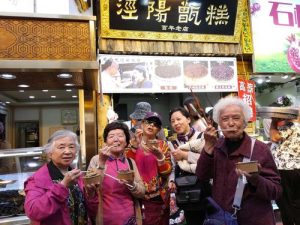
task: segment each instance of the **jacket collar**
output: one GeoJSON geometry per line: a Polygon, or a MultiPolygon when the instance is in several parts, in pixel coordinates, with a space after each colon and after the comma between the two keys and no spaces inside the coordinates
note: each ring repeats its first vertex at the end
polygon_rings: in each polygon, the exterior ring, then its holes
{"type": "MultiPolygon", "coordinates": [[[[244,136],[245,136],[243,141],[240,146],[240,147],[230,154],[230,156],[240,156],[248,158],[250,158],[251,150],[251,139],[247,133],[245,132],[244,131],[244,136]]],[[[226,139],[224,138],[220,138],[217,143],[216,146],[216,148],[223,152],[223,153],[227,155],[227,150],[226,143],[225,145],[226,139]]]]}

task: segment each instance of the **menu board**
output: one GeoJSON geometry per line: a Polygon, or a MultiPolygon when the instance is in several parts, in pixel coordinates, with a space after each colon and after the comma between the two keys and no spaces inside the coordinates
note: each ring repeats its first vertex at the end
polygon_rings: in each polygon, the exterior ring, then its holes
{"type": "Polygon", "coordinates": [[[100,63],[99,88],[104,93],[158,93],[181,92],[190,92],[191,90],[195,92],[235,92],[238,90],[237,79],[237,69],[236,58],[230,57],[174,57],[154,56],[122,55],[113,55],[99,54],[100,63]]]}

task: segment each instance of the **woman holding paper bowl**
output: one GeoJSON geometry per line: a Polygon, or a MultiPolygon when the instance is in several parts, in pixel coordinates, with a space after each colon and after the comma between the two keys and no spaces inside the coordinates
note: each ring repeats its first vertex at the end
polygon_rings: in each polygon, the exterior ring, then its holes
{"type": "Polygon", "coordinates": [[[124,152],[129,143],[130,137],[129,130],[126,124],[119,122],[112,122],[105,127],[103,135],[106,145],[100,150],[99,155],[94,156],[91,160],[89,168],[97,168],[102,177],[100,185],[100,189],[102,204],[99,205],[99,211],[97,224],[125,225],[142,224],[141,210],[138,203],[137,198],[143,198],[145,191],[144,185],[136,166],[134,160],[128,159],[125,156],[124,152]],[[119,175],[130,171],[134,170],[132,178],[126,179],[123,175],[119,175]]]}
{"type": "Polygon", "coordinates": [[[241,99],[237,97],[229,96],[218,101],[213,110],[213,118],[218,124],[222,130],[224,137],[218,138],[215,127],[208,126],[204,134],[205,141],[205,145],[197,164],[196,174],[201,181],[213,178],[212,196],[215,203],[221,207],[232,220],[232,213],[237,219],[237,224],[248,225],[275,225],[275,221],[271,201],[277,199],[281,193],[280,178],[274,161],[269,148],[266,144],[251,138],[244,130],[248,123],[251,113],[250,107],[241,99]],[[257,161],[257,163],[240,166],[238,169],[236,164],[243,161],[245,165],[246,161],[257,161]],[[252,167],[256,164],[256,168],[252,167]]]}
{"type": "Polygon", "coordinates": [[[31,220],[31,224],[52,225],[67,225],[76,224],[80,225],[91,224],[95,219],[97,211],[98,202],[97,185],[93,184],[84,186],[80,169],[73,169],[71,165],[77,154],[80,148],[76,134],[68,130],[58,130],[49,139],[47,144],[44,146],[45,151],[48,155],[50,162],[43,166],[24,183],[25,193],[26,193],[25,204],[25,213],[31,220]]]}

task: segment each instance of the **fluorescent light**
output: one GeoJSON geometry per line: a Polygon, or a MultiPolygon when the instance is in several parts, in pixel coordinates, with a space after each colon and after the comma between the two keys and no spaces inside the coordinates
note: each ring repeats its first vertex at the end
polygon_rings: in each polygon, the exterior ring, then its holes
{"type": "Polygon", "coordinates": [[[29,96],[30,99],[34,99],[36,97],[34,96],[29,96]]]}
{"type": "Polygon", "coordinates": [[[56,98],[56,96],[51,96],[51,98],[56,98]]]}
{"type": "Polygon", "coordinates": [[[66,92],[72,92],[72,89],[66,89],[66,92]]]}
{"type": "Polygon", "coordinates": [[[288,77],[288,75],[282,75],[281,78],[283,79],[287,79],[288,77]]]}
{"type": "Polygon", "coordinates": [[[11,74],[2,74],[1,73],[0,78],[5,79],[16,79],[16,76],[11,74]]]}
{"type": "Polygon", "coordinates": [[[23,88],[28,88],[30,86],[25,84],[21,84],[17,86],[23,88]]]}
{"type": "Polygon", "coordinates": [[[12,102],[7,101],[4,103],[9,104],[12,102]]]}
{"type": "Polygon", "coordinates": [[[41,90],[44,92],[48,92],[48,90],[44,89],[45,90],[41,90]]]}
{"type": "Polygon", "coordinates": [[[19,90],[19,92],[24,92],[24,90],[19,90]]]}
{"type": "Polygon", "coordinates": [[[75,84],[71,83],[68,83],[63,85],[67,86],[75,86],[75,84]]]}
{"type": "Polygon", "coordinates": [[[73,95],[72,98],[77,98],[77,96],[75,95],[73,95]]]}
{"type": "Polygon", "coordinates": [[[65,79],[66,78],[72,78],[72,75],[71,74],[63,73],[58,75],[57,76],[57,77],[65,79]]]}

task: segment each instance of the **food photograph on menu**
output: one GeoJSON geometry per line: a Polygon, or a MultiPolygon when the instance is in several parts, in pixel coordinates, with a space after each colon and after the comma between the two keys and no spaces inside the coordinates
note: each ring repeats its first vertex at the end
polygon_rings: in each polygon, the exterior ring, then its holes
{"type": "Polygon", "coordinates": [[[184,79],[184,87],[186,88],[199,89],[206,89],[207,80],[203,79],[203,78],[207,77],[208,73],[208,61],[183,61],[184,79]]]}

